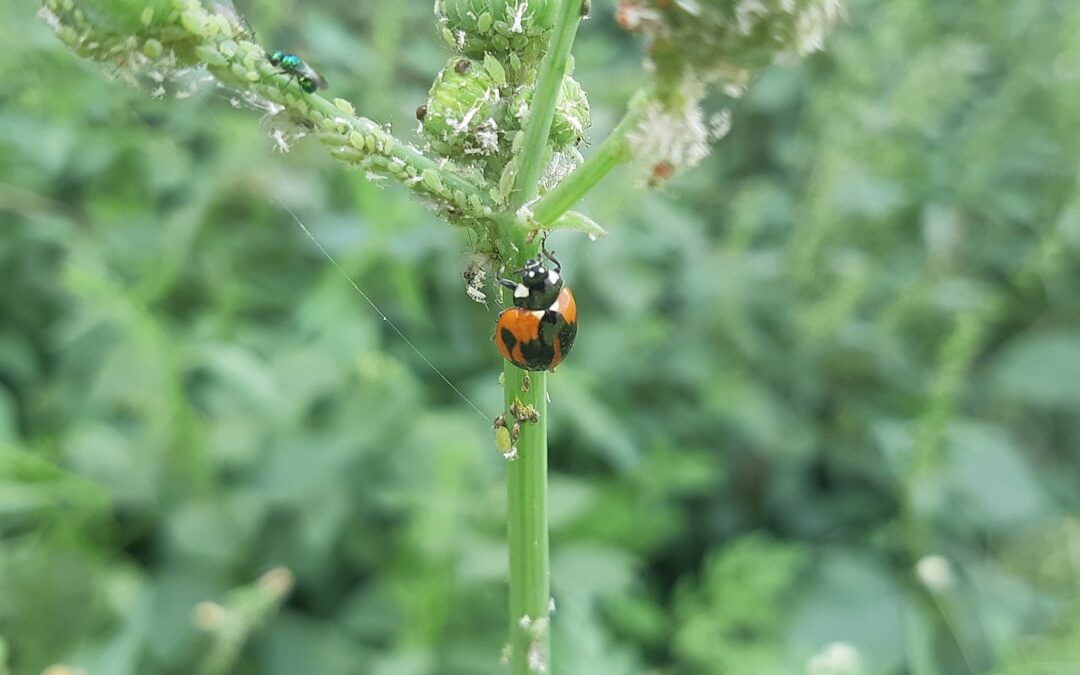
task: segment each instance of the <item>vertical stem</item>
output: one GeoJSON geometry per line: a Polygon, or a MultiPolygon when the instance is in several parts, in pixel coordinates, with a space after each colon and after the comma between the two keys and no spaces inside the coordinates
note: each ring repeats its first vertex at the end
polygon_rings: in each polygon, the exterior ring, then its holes
{"type": "MultiPolygon", "coordinates": [[[[911,561],[918,560],[936,548],[933,515],[943,498],[942,487],[930,479],[947,458],[947,437],[950,424],[967,386],[968,374],[1000,309],[1000,304],[994,297],[982,299],[980,304],[957,317],[950,334],[945,337],[939,350],[937,371],[928,393],[925,409],[918,421],[912,461],[904,478],[904,501],[902,505],[902,519],[911,561]]],[[[939,614],[962,656],[970,673],[983,672],[993,661],[989,638],[977,626],[966,632],[957,620],[956,596],[926,588],[929,605],[939,614]]]]}
{"type": "MultiPolygon", "coordinates": [[[[507,476],[510,589],[509,597],[510,657],[513,675],[550,671],[550,602],[549,543],[547,512],[547,373],[542,371],[527,373],[506,361],[504,365],[504,398],[507,411],[532,408],[538,416],[536,422],[520,421],[520,436],[515,444],[516,457],[508,461],[507,476]],[[527,374],[529,387],[524,387],[527,374]]],[[[503,230],[505,249],[514,253],[509,262],[519,268],[528,256],[536,254],[537,242],[528,243],[525,231],[516,228],[503,230]]],[[[506,416],[512,426],[517,420],[511,412],[506,416]]],[[[512,298],[507,298],[507,305],[512,305],[512,298]]]]}
{"type": "MultiPolygon", "coordinates": [[[[530,386],[527,391],[523,385],[526,373],[507,362],[504,367],[505,406],[530,406],[539,416],[536,422],[522,421],[516,446],[517,458],[508,462],[508,536],[510,551],[510,658],[514,675],[552,671],[550,663],[550,619],[549,552],[547,510],[547,443],[546,372],[529,373],[530,386]]],[[[535,198],[539,191],[539,181],[549,157],[549,134],[573,42],[581,20],[582,0],[561,0],[546,51],[541,63],[530,113],[525,125],[523,145],[515,159],[517,171],[509,205],[512,212],[535,198]]],[[[518,266],[539,250],[539,239],[529,241],[519,229],[509,228],[502,232],[502,249],[509,265],[518,266]]]]}
{"type": "Polygon", "coordinates": [[[544,664],[543,672],[550,672],[549,645],[549,552],[547,510],[547,475],[546,372],[529,373],[530,389],[525,393],[522,386],[525,372],[506,362],[504,369],[506,404],[508,408],[515,403],[533,406],[540,417],[537,423],[523,423],[517,446],[517,458],[508,462],[508,535],[510,551],[510,638],[512,672],[517,675],[540,671],[539,664],[544,664]]]}
{"type": "Polygon", "coordinates": [[[632,107],[612,132],[589,157],[586,161],[556,186],[543,195],[534,207],[534,221],[547,227],[553,224],[616,167],[630,160],[632,154],[628,142],[628,135],[637,125],[641,117],[640,109],[632,103],[632,107]]]}
{"type": "Polygon", "coordinates": [[[549,157],[548,148],[548,139],[558,100],[576,33],[582,18],[582,0],[561,0],[553,29],[546,52],[541,62],[531,107],[524,131],[525,135],[521,150],[517,157],[517,174],[515,180],[515,189],[510,199],[510,205],[514,211],[535,197],[539,191],[539,181],[549,157]]]}

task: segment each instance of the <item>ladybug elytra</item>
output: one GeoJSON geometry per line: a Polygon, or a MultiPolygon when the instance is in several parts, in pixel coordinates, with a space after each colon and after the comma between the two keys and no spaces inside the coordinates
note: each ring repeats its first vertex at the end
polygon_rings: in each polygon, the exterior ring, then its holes
{"type": "Polygon", "coordinates": [[[554,256],[542,247],[543,254],[554,266],[548,269],[540,258],[528,260],[524,268],[513,273],[521,278],[520,282],[499,278],[498,282],[513,291],[514,306],[503,310],[498,319],[495,338],[497,346],[503,357],[521,369],[533,371],[554,370],[571,351],[577,332],[576,302],[569,288],[565,287],[561,274],[561,265],[554,256]]]}

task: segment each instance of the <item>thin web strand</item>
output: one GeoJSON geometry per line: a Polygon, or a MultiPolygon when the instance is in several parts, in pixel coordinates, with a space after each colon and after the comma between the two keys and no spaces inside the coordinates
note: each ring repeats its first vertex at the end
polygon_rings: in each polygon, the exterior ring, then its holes
{"type": "Polygon", "coordinates": [[[285,205],[275,202],[281,208],[288,213],[304,233],[324,256],[348,282],[351,286],[372,308],[389,327],[414,351],[417,356],[453,390],[456,394],[485,420],[490,418],[470,399],[398,328],[370,297],[359,286],[292,210],[285,205]]]}

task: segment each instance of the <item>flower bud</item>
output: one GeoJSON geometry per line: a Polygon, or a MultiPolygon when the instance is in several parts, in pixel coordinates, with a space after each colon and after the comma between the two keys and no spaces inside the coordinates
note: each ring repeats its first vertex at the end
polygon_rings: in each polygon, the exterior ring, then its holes
{"type": "Polygon", "coordinates": [[[552,28],[558,4],[555,0],[435,0],[435,13],[445,40],[452,48],[472,57],[481,58],[485,53],[504,54],[510,50],[521,52],[538,38],[542,37],[552,28]]]}
{"type": "MultiPolygon", "coordinates": [[[[583,140],[585,131],[591,123],[591,115],[588,100],[584,91],[579,83],[571,77],[567,76],[563,80],[559,98],[549,137],[554,150],[558,152],[578,144],[583,140]]],[[[516,118],[510,126],[523,128],[528,115],[533,96],[533,87],[523,87],[512,98],[509,112],[516,118]]]]}
{"type": "Polygon", "coordinates": [[[500,129],[497,120],[502,118],[504,105],[497,85],[490,71],[484,67],[482,62],[456,57],[451,59],[439,74],[431,87],[421,123],[424,132],[437,152],[444,155],[462,153],[472,155],[490,155],[498,152],[500,129]]]}

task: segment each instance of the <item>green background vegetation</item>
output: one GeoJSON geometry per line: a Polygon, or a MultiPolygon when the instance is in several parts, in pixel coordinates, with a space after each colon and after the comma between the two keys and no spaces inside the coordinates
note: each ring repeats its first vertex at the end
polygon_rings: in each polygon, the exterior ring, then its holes
{"type": "MultiPolygon", "coordinates": [[[[551,381],[554,668],[565,675],[806,673],[812,657],[837,640],[859,650],[867,675],[1076,675],[1080,666],[1080,136],[1080,4],[1065,1],[851,0],[851,21],[832,37],[829,50],[796,67],[771,69],[733,109],[734,129],[702,167],[647,195],[627,172],[611,178],[583,207],[613,234],[595,243],[570,232],[552,236],[578,298],[583,325],[573,356],[551,381]],[[915,563],[929,553],[952,561],[952,584],[933,594],[919,581],[915,563]]],[[[489,339],[497,309],[473,303],[463,293],[469,243],[393,187],[382,189],[331,161],[313,140],[279,155],[254,112],[230,107],[227,92],[157,101],[73,57],[34,16],[35,2],[0,3],[0,483],[0,672],[35,675],[54,662],[83,666],[92,675],[145,675],[202,672],[408,675],[496,673],[505,634],[504,468],[489,428],[376,315],[301,233],[281,206],[293,208],[397,325],[485,411],[499,408],[498,355],[489,339]],[[199,631],[191,615],[200,600],[251,605],[241,588],[279,564],[295,573],[297,587],[279,611],[264,607],[235,663],[223,632],[199,631]]],[[[333,91],[403,134],[445,54],[432,26],[430,0],[291,2],[237,2],[266,44],[296,51],[325,73],[333,91]]],[[[593,104],[593,138],[602,139],[643,77],[641,44],[614,26],[611,1],[597,0],[576,46],[577,73],[593,104]]]]}

